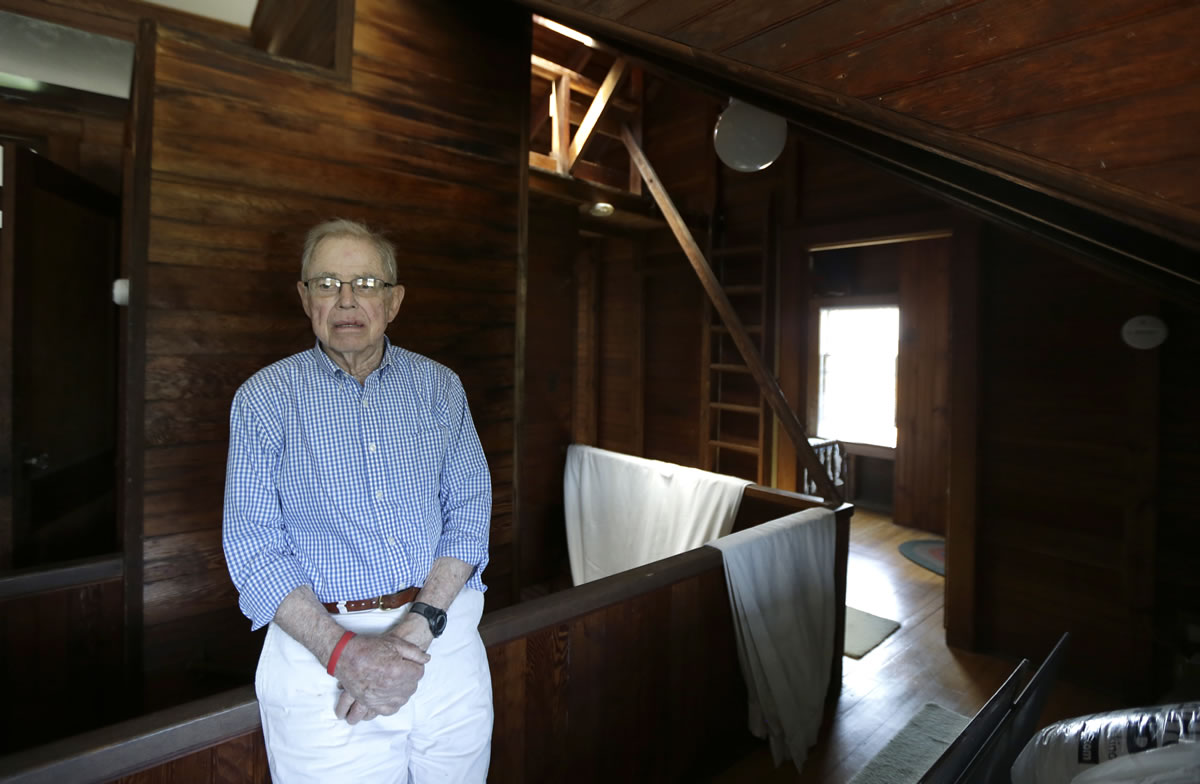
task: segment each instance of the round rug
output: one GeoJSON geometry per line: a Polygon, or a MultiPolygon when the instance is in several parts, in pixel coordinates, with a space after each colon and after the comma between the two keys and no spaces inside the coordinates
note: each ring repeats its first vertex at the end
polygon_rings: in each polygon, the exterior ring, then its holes
{"type": "Polygon", "coordinates": [[[945,576],[945,541],[938,539],[908,541],[899,545],[899,552],[913,562],[941,576],[945,576]]]}

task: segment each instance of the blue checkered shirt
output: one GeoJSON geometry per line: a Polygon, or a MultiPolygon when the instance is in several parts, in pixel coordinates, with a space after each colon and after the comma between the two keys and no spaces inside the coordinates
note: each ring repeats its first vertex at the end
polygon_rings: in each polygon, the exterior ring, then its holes
{"type": "Polygon", "coordinates": [[[489,471],[458,376],[442,365],[388,343],[380,366],[361,385],[316,347],[261,369],[238,389],[232,405],[223,530],[225,555],[241,608],[256,630],[271,621],[280,602],[295,588],[309,584],[321,602],[371,598],[424,583],[436,557],[450,556],[476,566],[466,585],[484,591],[481,575],[488,560],[491,490],[489,471]]]}

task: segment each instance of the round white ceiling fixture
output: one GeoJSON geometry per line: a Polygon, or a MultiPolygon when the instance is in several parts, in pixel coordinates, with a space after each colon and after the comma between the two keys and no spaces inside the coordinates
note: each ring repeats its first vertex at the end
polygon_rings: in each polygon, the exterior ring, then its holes
{"type": "Polygon", "coordinates": [[[1141,315],[1128,319],[1122,327],[1121,335],[1124,342],[1134,348],[1144,350],[1156,348],[1166,340],[1169,332],[1165,323],[1156,316],[1148,315],[1141,315]]]}
{"type": "Polygon", "coordinates": [[[779,116],[738,100],[733,98],[717,120],[713,134],[714,144],[718,157],[729,167],[742,172],[760,171],[773,163],[783,151],[787,136],[787,121],[779,116]]]}

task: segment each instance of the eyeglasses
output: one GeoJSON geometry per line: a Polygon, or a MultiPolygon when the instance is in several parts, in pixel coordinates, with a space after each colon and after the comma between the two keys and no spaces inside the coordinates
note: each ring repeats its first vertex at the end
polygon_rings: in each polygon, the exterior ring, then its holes
{"type": "Polygon", "coordinates": [[[313,294],[319,297],[334,297],[339,296],[343,284],[349,284],[354,295],[359,297],[370,298],[379,296],[383,291],[396,285],[376,278],[366,277],[361,277],[348,281],[343,281],[334,277],[325,276],[313,278],[303,282],[313,294]]]}

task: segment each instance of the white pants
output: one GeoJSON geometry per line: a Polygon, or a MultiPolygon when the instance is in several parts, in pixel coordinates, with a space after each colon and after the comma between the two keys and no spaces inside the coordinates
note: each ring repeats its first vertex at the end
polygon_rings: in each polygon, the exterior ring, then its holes
{"type": "MultiPolygon", "coordinates": [[[[483,607],[483,593],[465,587],[449,607],[446,631],[428,648],[431,658],[413,696],[397,713],[352,725],[336,718],[333,711],[340,695],[337,683],[311,653],[277,626],[271,623],[261,653],[256,676],[256,689],[272,778],[276,784],[299,782],[350,782],[404,784],[485,782],[488,767],[493,719],[491,681],[484,647],[477,630],[483,607]]],[[[407,606],[393,610],[375,610],[331,616],[344,628],[361,634],[380,634],[405,616],[407,606]]]]}

